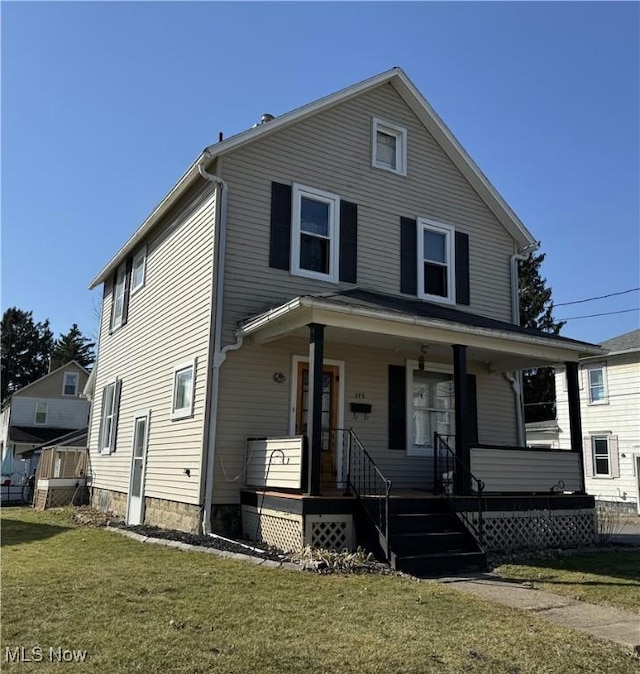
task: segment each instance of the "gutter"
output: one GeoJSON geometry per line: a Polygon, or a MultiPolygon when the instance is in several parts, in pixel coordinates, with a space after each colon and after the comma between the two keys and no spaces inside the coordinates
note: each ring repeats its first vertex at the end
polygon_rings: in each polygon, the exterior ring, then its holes
{"type": "Polygon", "coordinates": [[[213,351],[209,400],[209,419],[206,455],[203,470],[205,478],[202,530],[205,535],[211,534],[211,514],[213,490],[215,450],[219,393],[220,368],[226,358],[227,352],[239,349],[242,345],[243,337],[237,338],[236,343],[228,345],[222,348],[222,325],[227,223],[228,184],[221,178],[208,172],[204,166],[205,161],[214,158],[206,149],[197,165],[199,174],[206,180],[215,184],[221,196],[220,203],[220,209],[216,208],[216,222],[214,222],[214,233],[217,228],[218,241],[215,265],[215,295],[214,300],[215,312],[213,342],[213,351]]]}

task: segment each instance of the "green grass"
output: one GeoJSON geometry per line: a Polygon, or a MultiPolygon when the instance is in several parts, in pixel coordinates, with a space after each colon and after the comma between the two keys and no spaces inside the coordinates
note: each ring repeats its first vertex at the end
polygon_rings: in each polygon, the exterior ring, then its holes
{"type": "Polygon", "coordinates": [[[640,614],[640,549],[636,551],[580,553],[542,561],[538,560],[530,563],[504,565],[497,568],[496,572],[504,577],[531,582],[534,587],[589,602],[618,608],[640,614]]]}
{"type": "Polygon", "coordinates": [[[638,672],[637,661],[622,647],[546,623],[536,616],[494,605],[432,582],[425,583],[389,576],[323,576],[293,571],[268,569],[216,556],[142,544],[104,530],[70,525],[68,513],[38,513],[28,509],[5,509],[2,514],[2,672],[41,672],[54,669],[77,672],[165,674],[306,673],[481,673],[492,674],[638,672]],[[55,664],[48,662],[48,648],[87,649],[87,663],[55,664]],[[45,662],[7,664],[5,649],[42,647],[45,662]]]}

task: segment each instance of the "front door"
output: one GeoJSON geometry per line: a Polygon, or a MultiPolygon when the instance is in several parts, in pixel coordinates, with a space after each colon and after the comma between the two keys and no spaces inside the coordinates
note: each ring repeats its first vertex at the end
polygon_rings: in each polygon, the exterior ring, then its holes
{"type": "MultiPolygon", "coordinates": [[[[321,485],[335,487],[337,483],[338,474],[337,465],[337,448],[339,440],[338,434],[330,431],[338,427],[339,384],[339,365],[324,365],[323,371],[322,394],[322,444],[321,467],[321,485]]],[[[297,376],[297,391],[295,435],[307,434],[307,425],[309,390],[309,364],[305,362],[299,362],[297,376]]]]}
{"type": "Polygon", "coordinates": [[[139,525],[144,523],[144,481],[149,419],[149,414],[145,413],[136,416],[134,419],[134,426],[130,483],[128,508],[127,517],[127,524],[132,525],[139,525]]]}

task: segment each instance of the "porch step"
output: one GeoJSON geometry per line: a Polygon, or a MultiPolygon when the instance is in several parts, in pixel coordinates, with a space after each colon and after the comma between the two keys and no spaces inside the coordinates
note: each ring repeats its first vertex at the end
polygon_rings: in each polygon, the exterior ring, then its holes
{"type": "Polygon", "coordinates": [[[413,512],[407,512],[399,514],[391,514],[390,519],[390,527],[392,532],[397,534],[441,532],[453,532],[460,531],[460,524],[456,516],[450,512],[433,513],[413,512]]]}
{"type": "Polygon", "coordinates": [[[424,514],[433,513],[431,514],[439,513],[448,514],[451,512],[446,500],[442,498],[392,498],[390,501],[390,515],[409,513],[416,514],[420,513],[424,514]]]}
{"type": "Polygon", "coordinates": [[[391,566],[396,570],[420,577],[448,573],[458,573],[464,571],[476,570],[483,571],[486,567],[486,556],[483,552],[471,551],[465,552],[445,552],[426,554],[398,556],[393,552],[391,556],[391,566]]]}
{"type": "Polygon", "coordinates": [[[466,532],[458,531],[437,531],[433,532],[420,532],[391,535],[391,549],[399,556],[405,556],[449,552],[467,552],[473,549],[468,539],[466,532]]]}

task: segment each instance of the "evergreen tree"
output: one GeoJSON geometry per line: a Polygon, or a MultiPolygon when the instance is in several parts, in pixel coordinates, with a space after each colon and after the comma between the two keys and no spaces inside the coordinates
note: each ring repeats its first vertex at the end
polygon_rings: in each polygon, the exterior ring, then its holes
{"type": "Polygon", "coordinates": [[[95,360],[94,343],[88,338],[83,335],[75,322],[67,334],[61,334],[54,344],[51,356],[51,370],[55,369],[73,360],[85,367],[90,366],[95,360]]]}
{"type": "Polygon", "coordinates": [[[23,311],[14,306],[4,312],[1,324],[1,375],[0,398],[4,401],[6,397],[43,376],[49,371],[49,361],[53,345],[53,334],[50,329],[48,319],[43,322],[34,322],[32,312],[23,311]]]}
{"type": "MultiPolygon", "coordinates": [[[[553,320],[552,290],[547,285],[547,281],[541,274],[540,269],[546,254],[533,254],[526,260],[519,262],[519,288],[520,320],[521,326],[537,329],[557,336],[565,323],[553,320]]],[[[523,398],[525,406],[525,422],[543,421],[555,419],[555,384],[553,368],[544,367],[523,371],[523,398]]]]}

